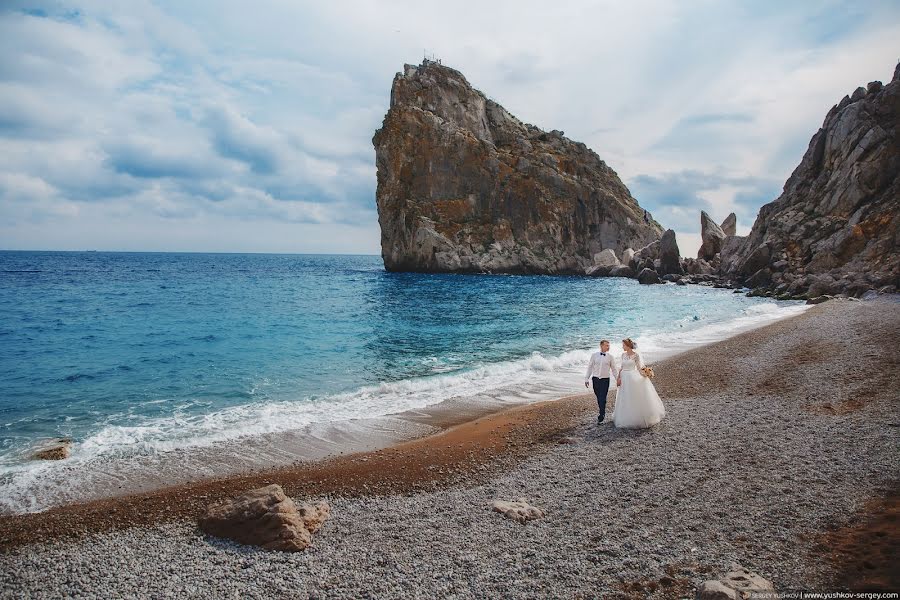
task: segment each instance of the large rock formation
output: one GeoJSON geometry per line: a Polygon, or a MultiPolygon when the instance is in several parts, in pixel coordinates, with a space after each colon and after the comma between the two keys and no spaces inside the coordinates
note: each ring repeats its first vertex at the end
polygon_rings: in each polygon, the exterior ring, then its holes
{"type": "Polygon", "coordinates": [[[660,241],[659,254],[659,265],[657,270],[660,275],[672,274],[679,275],[685,273],[681,264],[680,251],[677,243],[675,231],[670,229],[665,231],[660,241]]]}
{"type": "Polygon", "coordinates": [[[389,110],[373,139],[377,166],[377,203],[385,268],[391,271],[554,273],[584,274],[593,265],[593,256],[608,248],[620,255],[627,247],[640,248],[659,238],[663,229],[639,206],[615,172],[585,145],[568,139],[559,131],[544,132],[513,117],[504,108],[470,86],[462,73],[429,60],[418,66],[408,65],[394,77],[389,110]]]}
{"type": "MultiPolygon", "coordinates": [[[[701,211],[701,237],[702,241],[701,246],[698,252],[698,258],[710,261],[720,252],[724,242],[727,237],[722,227],[715,223],[709,215],[705,211],[701,211]]],[[[723,225],[727,225],[728,219],[727,217],[723,225]]]]}
{"type": "Polygon", "coordinates": [[[857,296],[872,288],[898,289],[900,273],[900,68],[898,64],[891,82],[884,86],[879,82],[873,82],[845,97],[828,112],[823,125],[813,137],[801,162],[787,181],[780,198],[762,207],[748,237],[729,238],[721,250],[721,274],[736,280],[748,282],[782,293],[817,295],[842,293],[857,296]]]}

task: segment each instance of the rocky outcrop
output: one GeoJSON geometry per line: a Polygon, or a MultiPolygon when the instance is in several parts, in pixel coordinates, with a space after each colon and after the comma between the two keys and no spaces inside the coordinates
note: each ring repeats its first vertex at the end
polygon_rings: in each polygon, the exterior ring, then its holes
{"type": "Polygon", "coordinates": [[[243,544],[258,546],[268,550],[289,551],[301,551],[310,545],[312,533],[318,530],[329,515],[329,505],[323,501],[314,505],[304,504],[298,507],[291,498],[287,497],[279,485],[275,484],[249,491],[237,497],[211,506],[199,521],[200,528],[210,535],[230,539],[243,544]]]}
{"type": "Polygon", "coordinates": [[[711,217],[704,211],[701,211],[701,237],[702,241],[701,246],[698,252],[698,257],[708,261],[713,260],[720,251],[727,236],[721,227],[713,221],[711,217]]]}
{"type": "Polygon", "coordinates": [[[736,214],[732,212],[726,218],[721,224],[720,227],[725,235],[727,237],[736,235],[736,214]]]}
{"type": "Polygon", "coordinates": [[[511,501],[495,500],[492,505],[493,511],[501,513],[506,517],[521,523],[525,523],[530,520],[538,519],[544,517],[544,511],[529,504],[523,497],[516,501],[511,501]]]}
{"type": "Polygon", "coordinates": [[[900,123],[900,68],[899,64],[892,81],[887,86],[876,81],[844,98],[829,111],[822,126],[812,138],[803,159],[787,181],[781,195],[774,201],[762,207],[749,235],[744,238],[732,238],[722,247],[720,273],[737,281],[751,281],[778,294],[818,296],[824,294],[841,294],[859,296],[869,289],[896,290],[900,285],[900,123]]]}
{"type": "Polygon", "coordinates": [[[640,249],[635,252],[629,265],[637,272],[645,268],[653,269],[656,268],[659,257],[661,240],[657,240],[640,249]]]}
{"type": "Polygon", "coordinates": [[[391,271],[547,273],[583,274],[593,266],[593,256],[608,248],[620,255],[627,247],[640,248],[659,238],[663,230],[637,203],[615,172],[588,147],[565,137],[562,131],[546,132],[520,121],[471,86],[460,72],[431,61],[418,66],[408,65],[394,77],[389,110],[374,137],[377,169],[377,202],[384,264],[391,271]]]}
{"type": "Polygon", "coordinates": [[[659,264],[656,270],[660,275],[668,275],[666,274],[680,275],[685,273],[681,263],[680,251],[677,242],[674,230],[668,229],[663,235],[660,241],[659,252],[659,264]]]}

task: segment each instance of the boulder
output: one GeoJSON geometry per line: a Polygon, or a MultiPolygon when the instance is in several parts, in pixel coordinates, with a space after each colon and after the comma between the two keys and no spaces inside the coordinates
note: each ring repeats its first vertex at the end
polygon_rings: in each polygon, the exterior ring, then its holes
{"type": "Polygon", "coordinates": [[[805,154],[786,182],[779,197],[761,208],[749,235],[743,238],[729,238],[721,252],[721,275],[745,278],[767,267],[785,278],[772,277],[771,287],[788,280],[791,294],[813,297],[841,293],[854,296],[900,282],[900,93],[899,64],[894,77],[886,86],[873,82],[845,97],[827,113],[820,129],[812,136],[805,154]]]}
{"type": "Polygon", "coordinates": [[[774,598],[775,590],[773,584],[759,575],[735,564],[728,573],[718,580],[709,580],[702,583],[697,590],[695,596],[695,600],[747,600],[754,597],[761,597],[765,594],[769,594],[774,598]]]}
{"type": "Polygon", "coordinates": [[[591,267],[586,271],[586,275],[593,277],[609,277],[611,272],[614,267],[608,266],[604,266],[601,265],[597,266],[591,267]]]}
{"type": "Polygon", "coordinates": [[[720,227],[723,232],[726,236],[736,236],[736,214],[732,212],[726,218],[721,224],[720,227]]]}
{"type": "Polygon", "coordinates": [[[287,497],[279,485],[272,484],[210,506],[198,522],[201,530],[213,536],[225,538],[244,544],[258,546],[266,550],[289,551],[301,551],[310,545],[312,533],[318,530],[329,515],[330,509],[327,503],[323,501],[315,505],[303,504],[298,507],[291,498],[287,497]]]}
{"type": "Polygon", "coordinates": [[[744,283],[749,288],[767,287],[772,281],[772,273],[767,267],[759,270],[747,279],[744,283]]]}
{"type": "Polygon", "coordinates": [[[634,278],[635,274],[634,270],[630,267],[625,265],[621,265],[611,269],[609,273],[609,277],[619,277],[634,278]]]}
{"type": "Polygon", "coordinates": [[[829,295],[823,295],[807,299],[806,304],[810,305],[814,305],[823,303],[829,300],[833,299],[833,297],[829,295]]]}
{"type": "Polygon", "coordinates": [[[677,244],[675,232],[671,229],[665,231],[659,243],[659,265],[658,272],[663,275],[668,274],[675,274],[680,275],[684,273],[681,265],[680,256],[680,252],[677,244]]]}
{"type": "Polygon", "coordinates": [[[659,276],[657,272],[649,268],[645,268],[638,274],[637,279],[640,284],[658,284],[662,283],[659,276]]]}
{"type": "Polygon", "coordinates": [[[530,520],[538,519],[544,517],[544,512],[539,508],[529,505],[523,497],[516,501],[511,501],[495,500],[493,503],[493,511],[501,513],[506,517],[521,523],[525,523],[530,520]]]}
{"type": "Polygon", "coordinates": [[[62,460],[68,458],[71,452],[72,440],[69,438],[59,438],[46,441],[32,453],[32,458],[38,460],[62,460]]]}
{"type": "Polygon", "coordinates": [[[614,250],[608,248],[594,255],[593,262],[595,266],[613,267],[621,264],[616,255],[614,250]]]}
{"type": "Polygon", "coordinates": [[[621,263],[630,266],[636,252],[631,248],[627,248],[623,251],[621,263]]]}
{"type": "Polygon", "coordinates": [[[702,243],[698,253],[698,258],[702,258],[708,261],[713,259],[720,251],[726,236],[722,229],[712,219],[705,211],[701,211],[701,233],[702,243]]]}
{"type": "Polygon", "coordinates": [[[641,208],[614,170],[586,145],[566,138],[562,131],[547,132],[522,122],[472,86],[461,72],[427,59],[420,65],[406,65],[393,79],[388,113],[373,138],[377,173],[376,203],[381,234],[382,257],[387,271],[585,274],[594,264],[594,255],[608,248],[620,254],[627,248],[642,247],[662,236],[662,228],[641,208]]]}
{"type": "Polygon", "coordinates": [[[659,254],[661,241],[657,240],[636,251],[629,265],[637,271],[639,271],[643,268],[654,268],[656,262],[659,258],[659,254]]]}

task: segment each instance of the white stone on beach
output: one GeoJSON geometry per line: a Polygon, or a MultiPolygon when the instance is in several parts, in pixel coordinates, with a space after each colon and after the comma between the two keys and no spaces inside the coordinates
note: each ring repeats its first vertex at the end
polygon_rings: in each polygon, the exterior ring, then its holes
{"type": "Polygon", "coordinates": [[[719,580],[709,580],[702,583],[696,591],[696,600],[745,600],[764,592],[775,593],[772,583],[759,575],[750,571],[739,565],[733,564],[730,571],[719,580]]]}
{"type": "Polygon", "coordinates": [[[495,500],[493,503],[493,510],[502,514],[506,517],[524,524],[526,521],[542,518],[545,512],[536,507],[529,505],[525,498],[521,498],[517,501],[511,501],[495,500]]]}

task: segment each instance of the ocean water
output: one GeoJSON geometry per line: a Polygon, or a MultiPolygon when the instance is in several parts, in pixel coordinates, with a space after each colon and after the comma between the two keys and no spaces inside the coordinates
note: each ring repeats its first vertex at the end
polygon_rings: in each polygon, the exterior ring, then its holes
{"type": "Polygon", "coordinates": [[[0,512],[25,512],[96,495],[138,489],[151,478],[159,484],[222,472],[239,463],[219,460],[232,449],[252,447],[265,464],[291,461],[298,453],[268,451],[273,436],[306,434],[328,453],[342,449],[348,424],[372,423],[372,431],[393,427],[390,416],[450,401],[520,402],[581,392],[584,366],[598,339],[632,336],[650,361],[800,312],[805,307],[698,286],[640,286],[633,280],[535,276],[393,274],[385,272],[379,256],[65,252],[0,252],[0,512]],[[63,436],[75,440],[71,459],[50,462],[30,460],[34,448],[46,439],[63,436]]]}

